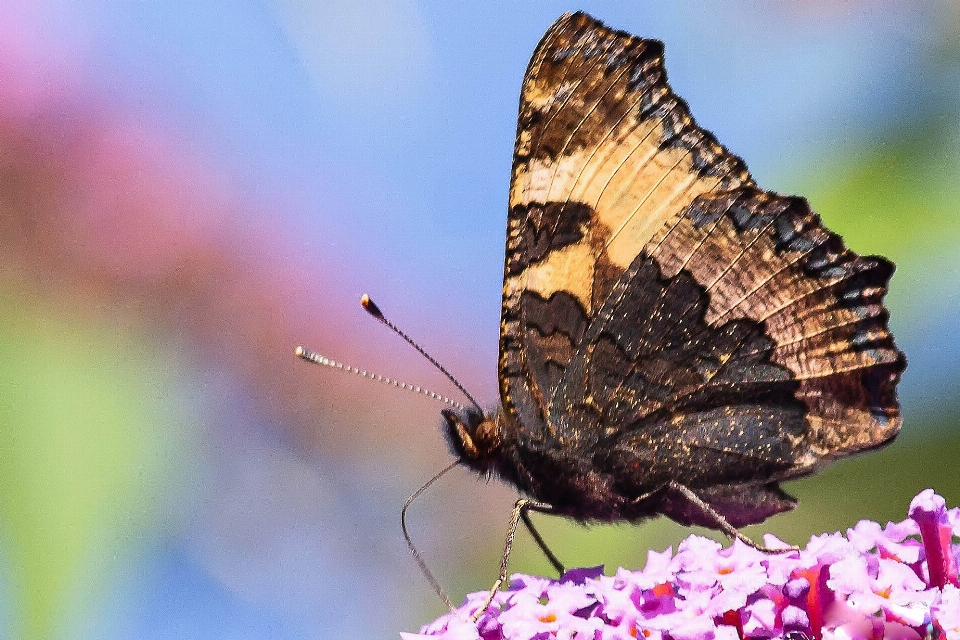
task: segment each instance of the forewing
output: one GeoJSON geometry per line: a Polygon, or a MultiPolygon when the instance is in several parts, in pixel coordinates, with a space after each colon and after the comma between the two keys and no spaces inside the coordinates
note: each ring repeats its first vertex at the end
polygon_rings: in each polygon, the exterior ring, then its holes
{"type": "Polygon", "coordinates": [[[662,44],[610,29],[582,13],[562,17],[548,31],[537,48],[526,73],[522,90],[510,195],[501,335],[500,381],[504,410],[524,427],[525,435],[546,440],[555,434],[548,412],[553,395],[588,327],[614,285],[644,246],[665,226],[671,227],[699,195],[753,184],[741,160],[725,151],[710,133],[699,128],[690,117],[686,104],[673,93],[666,81],[662,44]]]}

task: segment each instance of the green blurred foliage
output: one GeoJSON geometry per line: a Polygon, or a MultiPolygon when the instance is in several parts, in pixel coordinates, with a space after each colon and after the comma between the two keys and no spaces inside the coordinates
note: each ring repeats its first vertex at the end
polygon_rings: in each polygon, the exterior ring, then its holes
{"type": "Polygon", "coordinates": [[[172,476],[188,437],[184,407],[176,392],[171,370],[141,340],[121,327],[105,325],[97,319],[63,311],[70,306],[59,300],[55,308],[36,297],[0,288],[0,505],[6,564],[10,567],[8,592],[15,598],[14,606],[7,605],[12,628],[0,630],[2,636],[35,639],[62,637],[65,629],[91,623],[107,603],[96,601],[106,584],[124,570],[124,561],[146,541],[161,512],[173,505],[172,476]]]}
{"type": "Polygon", "coordinates": [[[942,268],[951,271],[954,279],[960,276],[960,259],[957,252],[960,240],[960,129],[947,118],[934,118],[888,132],[875,132],[875,137],[859,149],[849,148],[807,171],[794,181],[831,228],[842,235],[849,246],[858,252],[884,255],[899,265],[887,299],[896,328],[898,320],[913,319],[929,312],[926,296],[928,291],[909,286],[917,280],[942,278],[942,268]]]}
{"type": "Polygon", "coordinates": [[[808,173],[804,181],[810,183],[804,191],[830,218],[830,223],[854,246],[869,245],[874,252],[900,259],[922,258],[928,250],[954,251],[960,238],[960,147],[956,127],[934,121],[894,132],[859,152],[848,151],[844,157],[828,160],[826,169],[808,173]]]}

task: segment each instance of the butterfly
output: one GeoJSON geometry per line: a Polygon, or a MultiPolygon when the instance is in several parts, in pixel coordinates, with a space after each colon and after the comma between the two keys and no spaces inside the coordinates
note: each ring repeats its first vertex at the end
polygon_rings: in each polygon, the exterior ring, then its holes
{"type": "MultiPolygon", "coordinates": [[[[457,460],[410,497],[401,513],[405,536],[421,569],[449,608],[454,608],[413,545],[403,519],[413,498],[457,464],[513,484],[523,495],[513,510],[499,573],[480,615],[503,582],[515,530],[522,521],[556,569],[564,570],[533,526],[528,511],[566,516],[582,522],[637,521],[661,514],[682,524],[712,527],[757,547],[737,530],[797,505],[779,483],[814,473],[830,461],[883,446],[895,438],[902,423],[896,388],[907,362],[888,329],[888,312],[882,302],[895,266],[883,257],[857,255],[823,224],[803,197],[786,196],[758,187],[742,161],[697,124],[666,80],[662,43],[609,28],[582,12],[564,15],[550,27],[535,50],[523,80],[509,198],[499,356],[500,408],[485,412],[460,384],[364,296],[363,306],[421,352],[455,383],[476,407],[442,411],[446,435],[457,460]]],[[[343,365],[298,347],[299,357],[402,386],[409,386],[343,365]]]]}
{"type": "Polygon", "coordinates": [[[884,258],[859,256],[824,226],[803,197],[784,196],[757,186],[743,162],[697,124],[666,80],[662,43],[611,29],[582,12],[563,16],[543,35],[523,79],[509,199],[499,365],[501,405],[495,412],[444,410],[446,436],[460,464],[515,485],[525,497],[514,511],[505,557],[516,525],[531,509],[589,522],[638,521],[654,514],[739,535],[735,528],[760,522],[797,504],[778,483],[814,473],[829,461],[889,444],[902,426],[896,386],[907,363],[888,329],[883,299],[895,265],[884,258]]]}

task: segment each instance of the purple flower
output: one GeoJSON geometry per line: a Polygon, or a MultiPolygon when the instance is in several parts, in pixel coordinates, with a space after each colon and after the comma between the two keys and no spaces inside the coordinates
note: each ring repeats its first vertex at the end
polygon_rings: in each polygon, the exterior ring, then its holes
{"type": "Polygon", "coordinates": [[[945,500],[931,489],[926,489],[916,496],[911,503],[909,511],[910,518],[916,522],[919,527],[924,549],[926,553],[928,573],[931,584],[942,588],[948,581],[955,586],[960,585],[957,573],[957,562],[951,544],[952,526],[945,505],[945,500]]]}
{"type": "Polygon", "coordinates": [[[947,640],[960,640],[960,589],[951,584],[944,586],[931,608],[934,626],[945,633],[947,640]]]}
{"type": "MultiPolygon", "coordinates": [[[[450,640],[552,640],[556,638],[596,640],[730,640],[789,638],[815,640],[852,639],[919,640],[929,638],[960,640],[960,577],[956,571],[960,554],[960,509],[947,510],[944,500],[928,489],[912,500],[909,519],[883,526],[864,520],[846,532],[813,536],[804,550],[764,554],[737,541],[728,547],[697,536],[689,536],[676,551],[650,552],[644,570],[618,569],[614,576],[603,576],[601,568],[571,570],[560,581],[515,574],[508,589],[500,592],[476,623],[469,622],[486,597],[486,591],[470,595],[459,609],[424,627],[419,634],[400,634],[404,640],[443,638],[450,640]]],[[[767,546],[784,545],[768,535],[767,546]]]]}

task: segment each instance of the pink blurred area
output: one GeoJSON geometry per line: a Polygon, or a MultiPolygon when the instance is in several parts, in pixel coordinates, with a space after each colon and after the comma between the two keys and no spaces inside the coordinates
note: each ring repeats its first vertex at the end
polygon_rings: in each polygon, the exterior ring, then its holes
{"type": "MultiPolygon", "coordinates": [[[[312,368],[293,357],[296,344],[318,339],[338,357],[356,363],[362,358],[396,370],[410,354],[369,344],[362,326],[373,327],[339,272],[336,258],[315,250],[291,227],[281,208],[246,203],[236,186],[237,173],[221,169],[221,159],[165,120],[122,108],[91,79],[80,36],[62,47],[50,33],[38,38],[44,24],[43,6],[25,3],[0,9],[0,286],[47,315],[97,331],[136,336],[125,357],[129,365],[159,354],[183,377],[161,393],[179,393],[191,399],[184,427],[201,449],[177,450],[164,471],[175,478],[170,491],[175,505],[156,505],[149,532],[140,524],[93,525],[100,549],[78,548],[77,554],[94,559],[86,588],[43,596],[19,590],[32,581],[22,571],[57,574],[41,560],[12,568],[5,581],[21,608],[8,608],[3,617],[28,637],[44,637],[50,628],[66,625],[66,638],[114,630],[110,611],[121,619],[160,618],[155,637],[178,637],[181,626],[201,634],[222,632],[232,606],[238,619],[297,621],[309,628],[379,628],[357,612],[384,600],[370,585],[395,585],[416,571],[403,551],[395,518],[404,493],[416,487],[418,468],[443,455],[434,403],[366,386],[354,378],[312,368]],[[193,593],[191,607],[162,599],[200,575],[213,582],[193,593]],[[171,554],[187,563],[171,575],[162,556],[171,554]],[[415,444],[421,436],[435,444],[424,453],[415,444]],[[363,513],[382,507],[389,521],[363,513]],[[331,301],[348,301],[352,307],[330,310],[331,301]],[[103,556],[116,566],[108,570],[97,564],[103,556]],[[331,615],[353,604],[357,611],[331,615]]],[[[300,637],[300,630],[271,632],[269,621],[263,637],[300,637]]],[[[7,556],[18,559],[15,539],[7,539],[7,556]]],[[[403,594],[387,597],[415,609],[403,594]]],[[[76,465],[95,464],[79,454],[76,465]]],[[[148,476],[145,487],[162,482],[148,476]]],[[[319,207],[337,209],[334,200],[319,207]]],[[[21,517],[13,507],[7,519],[21,517]]]]}
{"type": "MultiPolygon", "coordinates": [[[[4,213],[0,225],[3,271],[51,301],[87,316],[91,322],[123,320],[179,352],[178,357],[196,361],[211,360],[237,378],[270,410],[282,415],[306,443],[317,438],[315,420],[327,403],[321,399],[329,394],[359,398],[367,392],[335,375],[325,379],[322,388],[293,356],[294,345],[319,331],[343,337],[345,356],[364,349],[350,341],[352,322],[330,326],[351,313],[327,316],[321,330],[316,325],[318,301],[303,292],[341,297],[350,295],[337,290],[339,280],[323,256],[298,253],[302,247],[287,230],[269,223],[280,218],[279,212],[252,209],[238,198],[225,175],[217,170],[217,158],[186,148],[160,124],[116,111],[99,96],[86,92],[77,77],[28,58],[33,52],[6,49],[0,53],[0,84],[16,90],[0,92],[0,146],[2,162],[4,213]]],[[[340,433],[325,433],[326,446],[336,446],[340,433]]],[[[351,446],[359,434],[352,433],[341,446],[351,446]]],[[[6,21],[5,36],[15,29],[6,21]]]]}

